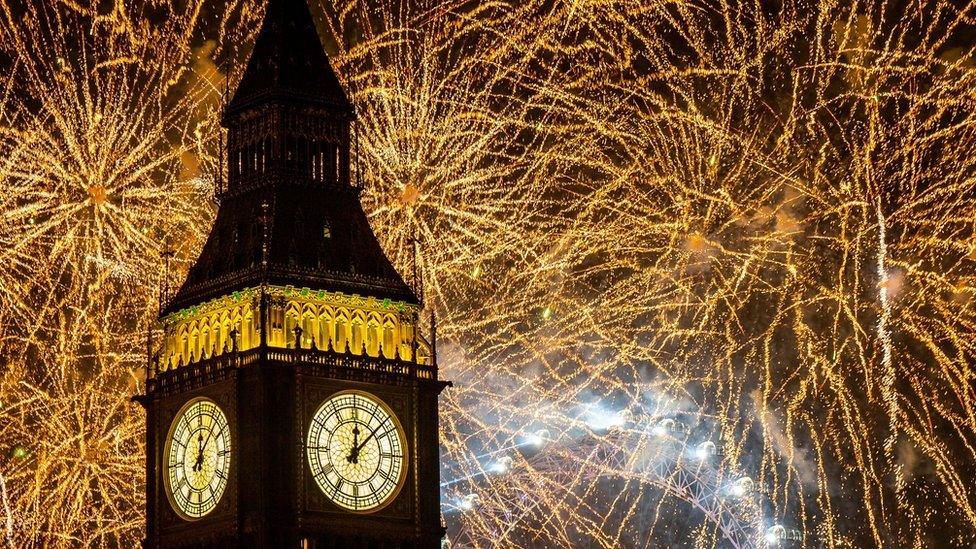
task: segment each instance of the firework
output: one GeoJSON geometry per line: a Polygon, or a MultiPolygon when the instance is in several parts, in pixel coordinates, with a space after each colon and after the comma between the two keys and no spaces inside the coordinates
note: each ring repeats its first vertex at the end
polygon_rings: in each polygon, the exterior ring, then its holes
{"type": "MultiPolygon", "coordinates": [[[[416,257],[427,305],[437,311],[444,377],[457,383],[442,399],[444,516],[452,543],[465,546],[654,546],[660,541],[705,546],[964,544],[976,526],[974,375],[976,316],[976,138],[976,58],[971,40],[976,6],[936,1],[894,6],[882,2],[753,4],[610,2],[377,2],[313,2],[327,47],[358,111],[357,170],[375,231],[409,280],[416,257]]],[[[10,73],[3,86],[0,248],[0,314],[6,321],[1,440],[9,456],[1,469],[16,526],[36,504],[66,508],[9,534],[19,544],[138,539],[141,531],[140,427],[120,392],[133,391],[141,329],[154,314],[161,250],[176,249],[173,283],[193,258],[210,221],[211,170],[218,152],[215,116],[224,76],[213,60],[240,61],[261,17],[257,0],[213,12],[201,2],[99,12],[72,4],[42,3],[27,18],[6,9],[0,35],[10,73]],[[105,481],[112,500],[83,518],[55,485],[105,481]],[[96,458],[82,457],[76,441],[112,440],[96,458]],[[62,441],[41,440],[47,420],[62,441]],[[43,37],[47,55],[38,55],[29,37],[43,37]],[[21,446],[30,458],[9,458],[21,446]]]]}

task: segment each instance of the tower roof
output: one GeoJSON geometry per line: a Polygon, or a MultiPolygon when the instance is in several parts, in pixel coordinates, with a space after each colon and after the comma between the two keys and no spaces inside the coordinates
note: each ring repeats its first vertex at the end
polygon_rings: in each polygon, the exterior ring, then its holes
{"type": "Polygon", "coordinates": [[[352,108],[330,66],[305,0],[269,0],[265,18],[241,84],[226,113],[255,109],[258,119],[277,121],[248,129],[235,122],[228,125],[231,158],[236,158],[235,168],[228,171],[228,192],[222,194],[215,222],[198,258],[178,292],[163,310],[163,315],[239,290],[264,284],[283,285],[417,303],[419,299],[396,271],[375,237],[360,202],[359,189],[350,184],[350,128],[352,108]]]}
{"type": "Polygon", "coordinates": [[[384,254],[359,203],[358,189],[352,187],[326,186],[315,187],[283,185],[271,192],[257,191],[221,203],[215,223],[199,257],[191,268],[182,286],[166,307],[165,314],[246,288],[267,284],[333,291],[418,304],[417,298],[384,254]]]}
{"type": "Polygon", "coordinates": [[[263,22],[244,74],[233,98],[227,107],[227,113],[237,112],[247,107],[267,101],[280,100],[297,100],[330,106],[337,109],[351,112],[353,108],[345,94],[324,50],[307,4],[305,0],[269,0],[263,22]]]}

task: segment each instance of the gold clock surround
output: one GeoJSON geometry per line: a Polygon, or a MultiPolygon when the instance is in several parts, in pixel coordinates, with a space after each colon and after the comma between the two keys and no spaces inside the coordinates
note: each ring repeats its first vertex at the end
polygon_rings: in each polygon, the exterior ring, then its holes
{"type": "MultiPolygon", "coordinates": [[[[307,465],[318,489],[331,502],[345,511],[360,514],[371,514],[382,510],[394,501],[406,483],[408,464],[408,444],[405,431],[396,413],[380,398],[373,394],[358,390],[344,390],[332,394],[320,404],[308,422],[305,449],[307,465]],[[337,454],[341,465],[343,454],[349,453],[348,445],[326,448],[316,445],[324,439],[332,440],[337,432],[355,422],[368,428],[374,418],[379,419],[379,425],[373,429],[372,434],[388,421],[393,427],[387,428],[380,440],[384,440],[400,453],[391,456],[391,464],[397,466],[396,479],[383,479],[378,489],[374,487],[373,492],[384,490],[383,494],[375,499],[374,503],[360,506],[351,505],[342,501],[339,493],[341,489],[332,485],[326,478],[325,468],[331,465],[337,454]],[[371,415],[370,420],[343,418],[342,411],[358,407],[359,412],[371,415]],[[328,428],[326,423],[333,418],[339,418],[338,424],[328,428]],[[391,434],[395,438],[396,444],[392,444],[391,434]],[[317,448],[318,455],[312,455],[317,448]],[[369,405],[374,407],[370,412],[369,405]]],[[[359,480],[360,485],[366,484],[368,480],[377,478],[382,462],[378,460],[372,473],[364,480],[359,480]]],[[[371,432],[364,430],[361,434],[365,437],[371,437],[371,432]]],[[[342,473],[336,470],[336,476],[342,478],[342,473]]],[[[344,477],[342,483],[350,483],[344,477]]],[[[374,486],[367,483],[367,488],[374,486]]],[[[383,443],[377,442],[381,448],[383,443]]],[[[349,494],[341,494],[348,498],[349,494]]],[[[346,439],[349,433],[344,433],[346,439]]]]}

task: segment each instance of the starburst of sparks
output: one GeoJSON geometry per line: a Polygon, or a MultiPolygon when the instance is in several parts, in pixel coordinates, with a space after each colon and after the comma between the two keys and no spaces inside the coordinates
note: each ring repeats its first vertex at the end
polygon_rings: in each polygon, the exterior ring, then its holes
{"type": "MultiPolygon", "coordinates": [[[[456,546],[869,546],[966,545],[976,532],[976,308],[976,6],[966,2],[707,2],[314,0],[312,6],[334,65],[357,108],[358,166],[371,223],[403,273],[410,275],[416,247],[428,306],[437,311],[443,377],[457,383],[442,399],[442,500],[449,541],[456,546]]],[[[0,112],[0,321],[0,450],[7,543],[14,545],[135,544],[142,534],[142,416],[127,398],[138,391],[144,332],[155,311],[162,251],[175,250],[173,281],[194,257],[209,226],[224,62],[240,68],[261,18],[262,2],[32,2],[2,6],[0,63],[5,67],[0,112]]]]}

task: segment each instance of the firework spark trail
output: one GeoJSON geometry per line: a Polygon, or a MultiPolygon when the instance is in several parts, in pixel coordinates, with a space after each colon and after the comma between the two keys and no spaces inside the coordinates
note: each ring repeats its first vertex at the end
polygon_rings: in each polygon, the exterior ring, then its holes
{"type": "MultiPolygon", "coordinates": [[[[584,412],[596,403],[608,410],[650,410],[687,421],[690,440],[716,443],[718,475],[750,474],[767,501],[762,519],[796,527],[810,545],[927,545],[949,530],[959,546],[976,524],[972,470],[975,455],[976,257],[976,153],[976,60],[971,39],[974,5],[936,1],[894,7],[886,2],[746,4],[611,2],[314,1],[335,67],[357,105],[364,200],[377,233],[405,274],[411,272],[410,238],[418,236],[428,304],[437,309],[445,378],[457,383],[442,399],[444,481],[471,477],[480,509],[446,515],[450,537],[462,532],[471,545],[569,545],[583,537],[608,545],[652,546],[655,539],[718,546],[722,535],[683,503],[633,476],[565,448],[560,455],[575,475],[521,467],[515,483],[492,475],[483,456],[521,444],[525,434],[547,428],[556,440],[577,440],[588,428],[584,412]]],[[[104,482],[120,501],[89,516],[65,511],[15,534],[15,545],[64,544],[66,539],[115,540],[134,545],[141,535],[139,472],[141,425],[121,403],[133,391],[143,337],[134,336],[152,315],[159,250],[172,245],[178,271],[191,262],[207,230],[220,75],[215,59],[244,60],[263,2],[248,0],[220,11],[201,2],[118,3],[108,13],[92,4],[35,0],[25,15],[4,3],[0,9],[0,63],[9,63],[0,117],[0,270],[3,370],[0,445],[30,452],[6,478],[15,517],[53,501],[67,509],[84,481],[104,482]]],[[[629,453],[648,448],[638,436],[629,453]]]]}
{"type": "Polygon", "coordinates": [[[13,518],[7,494],[6,483],[3,474],[0,472],[0,499],[3,503],[5,515],[5,530],[7,543],[9,547],[14,547],[13,530],[13,518]]]}
{"type": "MultiPolygon", "coordinates": [[[[546,122],[535,127],[510,101],[490,119],[512,127],[507,135],[530,134],[539,146],[522,149],[509,141],[519,163],[546,169],[506,172],[513,162],[480,174],[537,195],[492,210],[494,196],[478,197],[476,183],[453,190],[439,173],[391,170],[389,147],[370,187],[378,195],[375,219],[385,235],[404,230],[404,217],[439,225],[421,232],[440,236],[425,252],[425,271],[434,274],[432,292],[450,316],[441,326],[464,343],[465,355],[451,362],[460,381],[455,436],[491,448],[504,447],[523,425],[553,421],[551,407],[598,397],[634,399],[633,384],[653,366],[679,395],[690,390],[716,410],[730,463],[753,463],[773,498],[774,512],[829,540],[879,544],[889,533],[883,479],[890,459],[918,462],[920,453],[950,471],[974,457],[964,451],[949,465],[942,441],[909,425],[891,406],[916,395],[894,380],[917,373],[930,394],[968,394],[952,377],[972,378],[972,369],[938,347],[957,340],[967,358],[972,310],[964,297],[962,315],[943,322],[917,307],[945,300],[944,274],[919,270],[939,268],[943,237],[962,252],[948,270],[971,280],[971,191],[971,118],[956,109],[974,99],[961,82],[972,80],[972,50],[888,51],[875,48],[884,32],[859,12],[822,6],[815,21],[791,5],[782,14],[722,12],[728,35],[715,34],[710,16],[696,11],[677,14],[680,47],[638,29],[661,28],[662,10],[592,2],[567,11],[528,3],[479,26],[487,35],[507,37],[474,62],[496,76],[493,63],[510,68],[504,97],[546,107],[546,122]],[[878,184],[900,198],[883,231],[895,235],[883,262],[912,272],[908,281],[888,280],[882,300],[875,285],[878,254],[867,236],[879,229],[874,203],[878,184]],[[937,357],[934,364],[917,345],[910,358],[892,356],[891,335],[908,323],[934,321],[949,338],[933,340],[922,326],[909,331],[937,357]],[[812,494],[837,494],[836,464],[849,463],[861,480],[846,497],[864,502],[859,510],[812,494]],[[491,234],[499,217],[501,230],[479,241],[496,244],[482,254],[471,254],[470,223],[491,234]],[[570,75],[566,78],[522,62],[539,51],[570,75]],[[644,79],[608,93],[606,84],[637,74],[639,62],[654,66],[644,79]],[[952,142],[934,125],[942,117],[961,117],[952,142]],[[683,72],[670,64],[685,50],[699,65],[683,72]],[[922,163],[942,164],[950,176],[938,183],[922,163]],[[497,380],[464,377],[491,363],[497,380]],[[416,188],[405,207],[389,205],[407,186],[416,188]],[[875,398],[889,427],[873,431],[875,398]],[[917,75],[945,74],[919,93],[917,75]],[[863,532],[844,516],[862,513],[870,527],[863,532]],[[802,36],[809,54],[797,54],[792,36],[802,36]],[[762,445],[753,444],[752,418],[758,419],[762,445]],[[627,47],[628,41],[640,44],[646,59],[627,47]],[[811,425],[831,424],[815,439],[811,425]],[[913,440],[894,445],[907,428],[913,440]],[[954,375],[939,379],[946,365],[954,375]]],[[[450,84],[440,83],[434,108],[427,82],[404,79],[370,86],[362,102],[383,133],[368,140],[394,140],[402,150],[400,164],[444,166],[428,152],[443,132],[397,129],[413,119],[389,109],[370,110],[381,88],[379,107],[406,94],[401,103],[442,111],[438,120],[451,119],[459,103],[450,84]]],[[[970,446],[974,425],[970,405],[953,414],[956,451],[970,446]]],[[[918,526],[932,518],[923,501],[933,479],[916,476],[914,508],[907,513],[918,526]]],[[[939,476],[958,504],[958,519],[973,525],[973,503],[957,492],[955,472],[939,476]]],[[[457,478],[482,474],[482,466],[463,454],[476,448],[449,451],[460,463],[457,478]]],[[[421,26],[411,43],[416,51],[439,50],[421,26]]],[[[498,128],[461,118],[455,123],[480,136],[498,128]]],[[[502,527],[479,518],[486,536],[502,527]]],[[[459,93],[469,94],[471,79],[461,79],[459,93]]],[[[437,57],[416,63],[431,71],[437,57]]],[[[906,540],[929,528],[913,526],[906,540]]],[[[385,63],[393,75],[404,65],[385,63]]],[[[586,492],[586,483],[566,487],[586,492]]]]}
{"type": "MultiPolygon", "coordinates": [[[[886,228],[884,216],[879,197],[876,206],[878,229],[878,241],[877,264],[879,282],[878,287],[880,307],[880,313],[878,321],[878,337],[882,346],[882,357],[883,373],[882,390],[887,406],[888,416],[891,432],[885,442],[885,450],[891,457],[898,435],[897,429],[899,412],[895,383],[896,373],[892,362],[891,337],[888,327],[890,321],[891,311],[888,293],[888,286],[890,278],[886,264],[886,259],[888,252],[886,242],[886,228]]],[[[897,488],[900,492],[902,486],[902,479],[900,473],[896,473],[897,483],[897,488]]]]}
{"type": "Polygon", "coordinates": [[[210,158],[206,137],[217,99],[220,75],[206,59],[207,45],[195,48],[179,30],[192,25],[199,2],[184,7],[165,20],[149,24],[140,8],[117,9],[109,15],[100,14],[94,6],[74,5],[72,9],[37,1],[25,14],[4,2],[0,8],[5,23],[0,29],[6,55],[15,60],[10,78],[10,100],[3,117],[2,147],[6,158],[0,170],[3,211],[0,258],[9,267],[4,274],[5,304],[29,317],[46,307],[42,301],[69,288],[85,293],[103,286],[138,289],[156,270],[158,252],[164,238],[171,237],[185,260],[202,233],[191,220],[206,216],[208,186],[199,184],[210,158]],[[40,36],[46,37],[43,55],[33,47],[40,36]],[[85,281],[74,285],[69,278],[85,281]]]}

